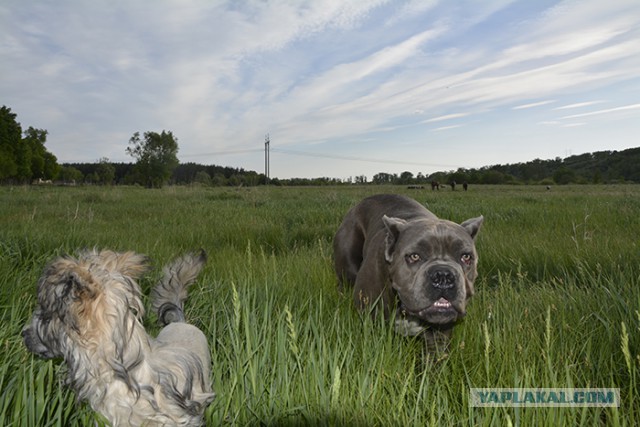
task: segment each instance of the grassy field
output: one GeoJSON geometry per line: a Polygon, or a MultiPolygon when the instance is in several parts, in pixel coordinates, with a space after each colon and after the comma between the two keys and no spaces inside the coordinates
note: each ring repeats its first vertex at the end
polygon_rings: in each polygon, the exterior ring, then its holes
{"type": "MultiPolygon", "coordinates": [[[[354,426],[497,425],[612,425],[629,426],[640,425],[640,186],[570,186],[547,189],[538,186],[472,187],[468,193],[368,186],[312,188],[211,188],[171,187],[160,190],[117,187],[0,187],[0,426],[89,425],[101,420],[60,383],[65,374],[59,361],[43,361],[28,354],[19,335],[35,304],[36,283],[45,264],[54,256],[89,247],[134,250],[149,255],[157,268],[178,254],[203,247],[210,259],[187,304],[187,316],[210,336],[216,399],[207,412],[208,425],[276,426],[319,425],[354,426]],[[477,241],[480,258],[476,297],[471,301],[467,317],[455,330],[451,354],[437,360],[424,356],[421,341],[396,336],[387,322],[354,312],[350,297],[337,293],[332,267],[331,239],[346,211],[361,198],[379,192],[407,193],[441,217],[459,221],[482,214],[486,219],[477,241]],[[619,387],[622,401],[619,408],[470,408],[470,387],[619,387]]],[[[158,275],[156,271],[140,282],[146,293],[158,275]]],[[[154,319],[148,319],[149,330],[156,331],[154,319]]]]}

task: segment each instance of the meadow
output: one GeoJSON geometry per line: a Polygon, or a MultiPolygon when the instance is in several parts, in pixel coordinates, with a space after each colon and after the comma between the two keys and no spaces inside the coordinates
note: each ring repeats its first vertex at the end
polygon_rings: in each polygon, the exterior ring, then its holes
{"type": "MultiPolygon", "coordinates": [[[[0,426],[69,426],[102,425],[102,420],[63,386],[64,369],[59,361],[44,361],[28,354],[19,335],[35,304],[36,283],[46,263],[55,256],[90,247],[137,251],[149,255],[157,269],[178,254],[204,247],[210,258],[187,303],[187,317],[210,337],[213,366],[212,381],[217,397],[206,413],[208,425],[269,426],[413,426],[592,425],[640,426],[640,185],[593,186],[474,186],[467,192],[411,190],[404,187],[364,186],[300,188],[270,187],[238,188],[170,187],[153,191],[134,187],[0,187],[0,426]],[[354,311],[350,296],[338,293],[332,266],[332,237],[346,211],[364,196],[382,192],[404,193],[417,199],[439,216],[459,222],[483,214],[486,219],[478,237],[479,276],[466,318],[455,329],[450,354],[436,358],[424,354],[421,341],[396,335],[390,322],[354,311]],[[469,389],[473,387],[588,388],[620,388],[620,408],[475,408],[469,406],[469,389]]],[[[156,269],[140,282],[146,294],[159,275],[156,269]]],[[[158,331],[152,315],[145,322],[151,332],[158,331]]]]}

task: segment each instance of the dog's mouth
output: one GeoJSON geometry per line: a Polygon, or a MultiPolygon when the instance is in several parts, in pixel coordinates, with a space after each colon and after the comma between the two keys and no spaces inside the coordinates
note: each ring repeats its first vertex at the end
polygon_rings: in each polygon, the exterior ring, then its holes
{"type": "Polygon", "coordinates": [[[51,349],[46,346],[38,336],[34,329],[29,327],[25,327],[22,331],[23,340],[25,345],[30,352],[44,359],[52,359],[58,357],[51,349]]]}
{"type": "Polygon", "coordinates": [[[425,308],[413,311],[408,309],[404,306],[400,308],[404,313],[430,323],[447,323],[453,321],[461,315],[451,302],[443,297],[441,297],[429,306],[425,308]]]}
{"type": "Polygon", "coordinates": [[[446,299],[442,296],[439,300],[435,301],[431,307],[429,308],[432,308],[436,310],[447,310],[451,308],[452,308],[452,304],[446,299]]]}
{"type": "Polygon", "coordinates": [[[421,310],[417,313],[418,317],[425,319],[435,316],[450,315],[457,315],[457,311],[454,307],[450,301],[443,297],[441,297],[428,307],[421,310]]]}

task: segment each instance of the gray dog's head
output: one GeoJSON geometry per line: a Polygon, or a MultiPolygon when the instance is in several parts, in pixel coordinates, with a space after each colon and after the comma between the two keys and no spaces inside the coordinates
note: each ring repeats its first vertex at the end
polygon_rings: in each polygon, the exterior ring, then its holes
{"type": "Polygon", "coordinates": [[[482,216],[465,221],[461,224],[439,219],[420,219],[407,221],[403,219],[384,216],[383,221],[387,229],[385,258],[389,266],[392,285],[400,299],[400,308],[405,314],[432,325],[444,325],[453,323],[465,315],[467,302],[474,292],[473,284],[477,276],[477,255],[474,240],[483,222],[482,216]]]}

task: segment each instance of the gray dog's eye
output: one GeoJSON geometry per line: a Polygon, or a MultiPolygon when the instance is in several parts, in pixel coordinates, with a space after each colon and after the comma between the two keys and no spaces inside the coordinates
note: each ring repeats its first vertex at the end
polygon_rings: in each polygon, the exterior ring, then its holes
{"type": "Polygon", "coordinates": [[[461,255],[461,262],[466,265],[470,265],[472,260],[472,255],[468,253],[465,253],[461,255]]]}
{"type": "Polygon", "coordinates": [[[420,255],[416,253],[413,253],[406,256],[406,259],[409,264],[412,264],[417,262],[421,260],[421,256],[420,255]]]}

